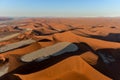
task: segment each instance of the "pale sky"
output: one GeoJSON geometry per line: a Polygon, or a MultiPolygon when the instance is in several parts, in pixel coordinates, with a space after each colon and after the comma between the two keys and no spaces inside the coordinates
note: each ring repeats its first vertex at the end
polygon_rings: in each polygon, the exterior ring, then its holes
{"type": "Polygon", "coordinates": [[[120,18],[120,0],[0,0],[0,16],[17,17],[117,17],[119,16],[120,18]]]}

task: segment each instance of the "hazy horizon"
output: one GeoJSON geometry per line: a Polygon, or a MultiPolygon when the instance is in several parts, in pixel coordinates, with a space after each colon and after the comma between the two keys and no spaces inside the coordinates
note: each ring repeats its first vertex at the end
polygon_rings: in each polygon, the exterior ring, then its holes
{"type": "Polygon", "coordinates": [[[120,7],[119,2],[120,4],[120,0],[0,0],[0,18],[1,16],[4,17],[120,17],[120,9],[119,9],[120,7]]]}

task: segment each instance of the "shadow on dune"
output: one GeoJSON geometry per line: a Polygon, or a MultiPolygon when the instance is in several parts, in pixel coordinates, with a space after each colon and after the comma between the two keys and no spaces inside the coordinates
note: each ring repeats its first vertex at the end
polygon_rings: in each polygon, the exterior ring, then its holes
{"type": "Polygon", "coordinates": [[[49,26],[49,30],[52,30],[53,32],[44,33],[44,31],[38,30],[32,30],[32,33],[30,34],[33,34],[37,36],[41,36],[52,35],[57,33],[61,33],[74,30],[82,29],[84,28],[72,28],[65,30],[66,29],[58,30],[55,29],[51,26],[49,26]]]}
{"type": "Polygon", "coordinates": [[[42,39],[37,42],[49,42],[53,40],[48,39],[42,39]]]}
{"type": "Polygon", "coordinates": [[[106,36],[102,36],[96,35],[89,35],[89,37],[98,39],[110,41],[116,42],[120,42],[120,33],[110,33],[106,36]]]}
{"type": "Polygon", "coordinates": [[[104,55],[105,58],[102,59],[102,57],[99,57],[98,61],[96,65],[93,67],[95,68],[102,73],[114,79],[115,80],[120,80],[120,49],[115,49],[110,48],[106,49],[100,49],[95,52],[98,53],[98,52],[104,55]],[[104,59],[105,61],[105,59],[109,61],[110,62],[106,62],[102,60],[104,59]]]}
{"type": "Polygon", "coordinates": [[[3,79],[0,80],[22,80],[18,77],[13,75],[6,75],[8,76],[3,79]]]}

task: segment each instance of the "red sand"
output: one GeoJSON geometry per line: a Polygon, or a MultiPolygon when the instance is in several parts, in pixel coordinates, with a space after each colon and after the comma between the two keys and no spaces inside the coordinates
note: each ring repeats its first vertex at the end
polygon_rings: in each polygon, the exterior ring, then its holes
{"type": "MultiPolygon", "coordinates": [[[[58,42],[72,42],[77,43],[84,42],[88,44],[95,50],[103,48],[120,48],[120,43],[116,42],[104,41],[105,40],[94,39],[91,35],[99,36],[103,36],[104,37],[109,36],[110,33],[113,33],[120,34],[120,22],[119,24],[120,18],[74,18],[69,18],[71,19],[65,18],[59,18],[61,19],[56,18],[52,18],[48,19],[44,18],[33,18],[29,19],[25,19],[21,21],[10,23],[17,26],[23,29],[27,30],[27,31],[18,36],[6,41],[0,42],[0,46],[6,45],[11,43],[20,41],[22,40],[31,38],[36,40],[40,42],[36,43],[34,43],[26,47],[14,50],[4,53],[0,54],[0,59],[4,61],[6,59],[4,58],[9,58],[9,64],[10,62],[9,71],[10,71],[14,70],[20,66],[25,64],[21,62],[20,63],[19,59],[22,55],[27,54],[31,52],[54,44],[58,42]],[[34,31],[35,30],[38,32],[34,33],[34,31]]],[[[96,63],[97,65],[98,56],[93,53],[89,51],[84,53],[83,53],[79,56],[74,56],[66,59],[44,70],[29,74],[26,75],[14,74],[18,76],[23,80],[69,80],[112,80],[110,79],[91,67],[90,65],[95,65],[96,63]],[[91,64],[89,65],[87,63],[91,64]]],[[[8,34],[12,32],[13,31],[18,31],[18,30],[14,29],[14,26],[7,26],[9,27],[4,27],[0,29],[0,32],[7,32],[8,34]]],[[[111,40],[111,38],[115,39],[113,38],[119,39],[116,37],[110,37],[111,40]]],[[[21,31],[19,30],[20,31],[18,32],[23,32],[21,31]]],[[[1,35],[4,36],[4,35],[5,34],[1,35]]]]}
{"type": "Polygon", "coordinates": [[[18,76],[23,80],[34,80],[32,79],[37,80],[59,80],[57,79],[62,80],[111,80],[111,79],[105,76],[94,69],[84,61],[78,56],[74,56],[69,58],[68,58],[48,68],[41,71],[36,72],[31,74],[26,75],[22,75],[16,74],[18,76]]]}

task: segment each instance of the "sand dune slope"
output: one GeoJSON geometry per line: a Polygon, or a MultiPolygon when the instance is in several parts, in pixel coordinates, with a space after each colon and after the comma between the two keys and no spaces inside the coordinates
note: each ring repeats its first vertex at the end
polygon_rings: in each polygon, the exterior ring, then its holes
{"type": "Polygon", "coordinates": [[[16,74],[15,75],[20,77],[23,80],[111,80],[111,79],[105,76],[99,72],[97,71],[89,65],[83,60],[79,57],[81,56],[73,56],[71,57],[66,59],[50,67],[49,67],[46,69],[30,74],[26,75],[22,75],[16,74]]]}
{"type": "Polygon", "coordinates": [[[84,42],[88,44],[93,48],[96,50],[96,49],[103,48],[120,48],[120,43],[105,41],[96,39],[88,38],[76,35],[69,31],[67,32],[54,34],[54,39],[57,41],[61,41],[74,42],[81,43],[79,42],[84,42]]]}

